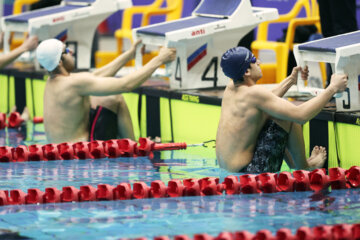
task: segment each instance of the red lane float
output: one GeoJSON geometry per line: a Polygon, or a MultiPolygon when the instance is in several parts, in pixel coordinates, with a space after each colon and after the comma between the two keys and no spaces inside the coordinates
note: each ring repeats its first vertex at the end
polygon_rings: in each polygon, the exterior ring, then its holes
{"type": "Polygon", "coordinates": [[[90,141],[92,142],[88,143],[88,147],[91,158],[97,159],[104,158],[106,157],[104,147],[104,141],[100,141],[96,140],[98,141],[90,141]]]}
{"type": "Polygon", "coordinates": [[[28,156],[28,161],[46,161],[46,159],[44,157],[42,146],[38,145],[32,145],[28,146],[29,153],[28,156]]]}
{"type": "Polygon", "coordinates": [[[332,189],[343,189],[350,188],[350,184],[347,183],[346,178],[346,170],[338,167],[339,168],[330,168],[329,171],[329,178],[330,184],[332,189]]]}
{"type": "MultiPolygon", "coordinates": [[[[335,189],[353,187],[359,187],[360,175],[359,167],[353,167],[348,170],[337,168],[332,169],[331,177],[326,175],[324,169],[317,169],[311,172],[303,171],[295,171],[298,175],[293,178],[286,172],[277,174],[271,173],[265,173],[257,175],[249,174],[242,175],[238,177],[234,176],[229,176],[225,177],[224,182],[220,183],[219,178],[211,177],[207,177],[200,179],[193,179],[195,178],[181,180],[177,179],[170,180],[166,186],[164,182],[158,180],[151,182],[150,186],[143,182],[135,182],[132,186],[128,183],[121,183],[116,186],[105,184],[99,184],[96,188],[89,185],[82,186],[78,189],[72,186],[63,187],[61,191],[56,188],[46,188],[44,192],[35,188],[30,188],[25,194],[20,190],[11,190],[9,196],[8,191],[0,190],[0,205],[67,202],[92,201],[103,201],[154,198],[195,196],[202,196],[221,195],[225,193],[229,195],[238,194],[271,193],[281,191],[296,191],[296,185],[301,192],[308,188],[316,191],[328,188],[334,182],[335,189]],[[346,182],[344,184],[344,173],[346,182]]],[[[11,161],[22,161],[26,158],[21,153],[23,148],[19,147],[15,149],[8,147],[0,147],[0,160],[8,162],[11,161]],[[17,158],[11,157],[12,152],[17,158]]],[[[329,234],[327,229],[318,227],[312,234],[322,235],[323,234],[329,234]]],[[[299,233],[305,240],[309,231],[308,229],[299,229],[299,233]]],[[[34,144],[32,152],[37,158],[40,147],[34,144]]],[[[285,230],[279,234],[283,236],[288,235],[285,230]]],[[[336,230],[337,232],[346,227],[344,226],[336,230]]],[[[52,150],[57,147],[51,146],[52,150]]],[[[358,230],[360,237],[360,227],[358,230]]]]}
{"type": "Polygon", "coordinates": [[[43,117],[39,117],[35,116],[34,118],[33,116],[33,123],[36,124],[43,123],[43,117]]]}
{"type": "Polygon", "coordinates": [[[156,143],[147,138],[139,138],[139,142],[138,151],[139,156],[148,156],[151,152],[156,151],[175,150],[179,150],[188,148],[186,143],[156,143]]]}
{"type": "Polygon", "coordinates": [[[20,145],[19,146],[13,149],[12,148],[13,157],[13,161],[18,162],[24,162],[29,160],[29,155],[30,153],[27,147],[28,146],[20,145]]]}
{"type": "Polygon", "coordinates": [[[61,143],[57,145],[58,151],[60,158],[60,160],[69,160],[76,159],[73,147],[71,143],[61,143]]]}
{"type": "Polygon", "coordinates": [[[330,176],[326,175],[326,171],[323,167],[322,169],[316,169],[309,174],[310,178],[310,188],[315,191],[320,191],[320,190],[328,188],[330,184],[329,177],[330,176]]]}
{"type": "Polygon", "coordinates": [[[123,155],[123,152],[121,150],[117,140],[107,140],[109,141],[105,141],[104,146],[105,144],[105,153],[107,157],[112,158],[117,158],[123,155]]]}
{"type": "Polygon", "coordinates": [[[200,196],[201,189],[200,184],[200,180],[198,179],[192,178],[190,179],[183,179],[183,183],[185,187],[184,192],[184,196],[200,196]]]}
{"type": "Polygon", "coordinates": [[[239,182],[237,177],[235,176],[228,176],[226,177],[225,177],[224,181],[223,185],[224,184],[226,194],[230,195],[239,194],[240,192],[240,182],[239,182]]]}
{"type": "Polygon", "coordinates": [[[253,234],[247,231],[238,231],[240,232],[235,232],[235,239],[238,240],[252,240],[254,236],[253,234]]]}
{"type": "Polygon", "coordinates": [[[264,193],[273,193],[277,192],[277,186],[276,182],[277,174],[273,173],[262,173],[257,176],[258,185],[260,190],[264,193]]]}
{"type": "Polygon", "coordinates": [[[279,191],[288,192],[292,192],[294,191],[295,179],[291,174],[292,173],[286,172],[282,172],[278,174],[276,179],[277,183],[277,190],[279,191]]]}
{"type": "Polygon", "coordinates": [[[131,185],[128,183],[120,183],[116,188],[115,193],[116,199],[121,200],[128,200],[133,198],[133,190],[131,189],[131,185]]]}
{"type": "Polygon", "coordinates": [[[60,156],[59,151],[57,145],[58,144],[47,144],[43,146],[42,147],[44,159],[46,161],[50,161],[60,159],[60,156]]]}
{"type": "Polygon", "coordinates": [[[258,176],[251,174],[244,174],[246,175],[242,175],[238,178],[240,178],[240,188],[241,193],[246,194],[260,193],[261,192],[258,186],[257,178],[256,177],[258,176]]]}
{"type": "Polygon", "coordinates": [[[88,159],[92,158],[92,157],[90,153],[89,147],[87,142],[76,142],[78,143],[74,143],[73,146],[74,154],[77,159],[83,159],[81,160],[88,159]]]}
{"type": "Polygon", "coordinates": [[[348,170],[346,174],[347,178],[348,181],[351,186],[356,188],[360,187],[360,167],[358,166],[353,166],[348,170]]]}
{"type": "MultiPolygon", "coordinates": [[[[174,236],[173,240],[356,240],[360,238],[358,232],[360,228],[360,224],[338,224],[336,225],[322,225],[316,226],[312,228],[306,227],[302,227],[298,228],[295,235],[293,235],[290,229],[284,228],[278,229],[274,236],[269,230],[265,229],[260,230],[254,234],[247,231],[227,232],[222,232],[214,237],[205,233],[200,233],[196,234],[192,237],[185,235],[178,235],[174,236]]],[[[157,240],[168,240],[171,239],[167,236],[159,236],[152,239],[157,240]]],[[[147,240],[147,238],[143,237],[141,238],[136,238],[136,240],[147,240]]]]}
{"type": "MultiPolygon", "coordinates": [[[[176,150],[186,148],[186,143],[167,143],[165,144],[155,143],[146,138],[140,138],[138,147],[138,143],[129,139],[116,139],[105,141],[97,141],[85,142],[69,143],[67,142],[58,144],[34,145],[21,149],[26,152],[22,152],[23,156],[21,161],[37,161],[60,160],[90,159],[99,159],[108,157],[111,158],[126,157],[149,156],[153,156],[153,151],[176,150]]],[[[0,157],[0,161],[7,161],[11,161],[14,159],[5,157],[1,160],[1,154],[0,157]]],[[[17,118],[17,114],[13,114],[13,118],[17,118]]]]}
{"type": "Polygon", "coordinates": [[[80,197],[79,195],[80,201],[95,201],[97,198],[96,193],[97,195],[97,189],[90,185],[86,185],[84,186],[80,186],[80,197]]]}
{"type": "Polygon", "coordinates": [[[136,157],[138,152],[137,142],[133,141],[130,139],[121,139],[119,140],[118,141],[118,145],[121,151],[121,156],[124,157],[136,157]]]}
{"type": "Polygon", "coordinates": [[[0,162],[12,162],[13,160],[13,154],[14,148],[6,146],[2,146],[4,147],[0,147],[0,162]]]}
{"type": "Polygon", "coordinates": [[[295,185],[294,183],[295,189],[295,191],[307,191],[311,190],[310,188],[310,184],[309,171],[303,170],[297,170],[293,172],[293,175],[295,179],[295,185]]]}
{"type": "Polygon", "coordinates": [[[0,130],[5,128],[7,126],[6,121],[6,114],[4,113],[0,113],[0,130]]]}
{"type": "Polygon", "coordinates": [[[20,126],[24,121],[21,116],[20,113],[16,112],[12,112],[9,117],[8,120],[8,127],[11,128],[16,128],[20,126]]]}

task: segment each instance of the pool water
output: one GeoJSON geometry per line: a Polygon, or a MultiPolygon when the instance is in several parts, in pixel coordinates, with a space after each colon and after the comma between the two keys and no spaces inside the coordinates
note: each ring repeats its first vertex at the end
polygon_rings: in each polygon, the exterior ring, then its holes
{"type": "MultiPolygon", "coordinates": [[[[267,229],[274,233],[281,228],[290,228],[293,233],[301,226],[314,226],[322,224],[353,223],[360,223],[360,189],[347,189],[321,193],[307,192],[222,196],[196,197],[90,202],[11,206],[0,207],[0,232],[17,232],[21,238],[46,239],[112,239],[145,237],[150,238],[162,235],[173,236],[183,234],[192,235],[198,233],[206,233],[215,236],[221,232],[246,230],[254,233],[262,229],[267,229]]],[[[25,193],[29,188],[38,188],[43,191],[48,187],[56,187],[60,189],[65,186],[93,185],[104,184],[117,185],[123,182],[133,183],[141,180],[149,185],[151,181],[161,180],[166,183],[172,179],[212,177],[222,177],[227,174],[220,171],[215,158],[214,149],[198,147],[192,149],[177,151],[168,151],[156,154],[152,160],[146,157],[88,160],[11,163],[0,163],[0,190],[22,189],[25,193]]],[[[0,145],[16,146],[20,144],[45,144],[45,137],[41,125],[29,129],[0,131],[0,145]]]]}

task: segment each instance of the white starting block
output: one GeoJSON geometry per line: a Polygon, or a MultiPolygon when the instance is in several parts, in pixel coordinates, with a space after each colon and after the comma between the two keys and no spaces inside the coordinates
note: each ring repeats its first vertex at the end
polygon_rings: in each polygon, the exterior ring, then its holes
{"type": "MultiPolygon", "coordinates": [[[[294,47],[294,54],[298,65],[303,66],[307,65],[308,62],[323,62],[330,63],[334,73],[340,74],[344,73],[348,74],[348,87],[342,94],[336,94],[336,111],[359,111],[360,109],[359,81],[360,67],[360,31],[355,32],[349,33],[301,44],[294,47]]],[[[306,87],[303,80],[298,80],[297,83],[299,92],[304,93],[310,93],[314,95],[321,93],[324,89],[306,87]]]]}
{"type": "MultiPolygon", "coordinates": [[[[224,86],[228,83],[229,79],[221,72],[220,63],[221,57],[225,51],[232,47],[236,47],[241,38],[263,21],[272,20],[278,18],[278,11],[274,8],[266,8],[252,7],[249,0],[202,0],[198,7],[193,11],[192,16],[174,21],[156,24],[146,27],[138,28],[133,30],[134,39],[142,39],[142,44],[149,45],[175,47],[177,51],[177,59],[168,66],[166,66],[165,75],[170,77],[170,87],[176,89],[205,88],[209,87],[224,86]]],[[[137,49],[136,60],[136,67],[140,67],[142,63],[140,51],[141,46],[137,49]]]]}
{"type": "MultiPolygon", "coordinates": [[[[10,16],[2,18],[2,29],[4,32],[4,52],[10,52],[9,42],[10,32],[28,32],[30,36],[34,35],[38,36],[39,40],[45,40],[51,38],[56,38],[65,42],[66,41],[75,45],[73,50],[77,56],[77,68],[90,68],[92,42],[96,29],[100,23],[113,13],[121,9],[132,7],[132,0],[64,0],[60,5],[41,9],[17,15],[10,16]]],[[[33,61],[33,55],[28,61],[33,61]]]]}

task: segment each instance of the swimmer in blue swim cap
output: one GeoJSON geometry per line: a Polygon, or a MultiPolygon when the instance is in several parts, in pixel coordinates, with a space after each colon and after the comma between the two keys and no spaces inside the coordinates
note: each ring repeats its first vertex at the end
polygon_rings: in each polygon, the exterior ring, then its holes
{"type": "Polygon", "coordinates": [[[301,73],[302,79],[306,80],[308,76],[308,68],[294,67],[292,74],[271,90],[255,83],[262,77],[260,63],[250,51],[242,46],[227,50],[223,55],[220,64],[225,75],[231,79],[224,92],[220,119],[216,139],[216,152],[220,167],[232,172],[246,172],[250,173],[273,172],[278,172],[284,159],[286,160],[290,168],[307,169],[321,168],[324,164],[327,155],[325,147],[314,146],[310,158],[306,159],[302,128],[301,124],[305,123],[317,115],[334,94],[345,90],[347,83],[347,74],[333,75],[330,84],[322,94],[298,106],[282,98],[291,86],[297,84],[298,74],[301,73]]]}

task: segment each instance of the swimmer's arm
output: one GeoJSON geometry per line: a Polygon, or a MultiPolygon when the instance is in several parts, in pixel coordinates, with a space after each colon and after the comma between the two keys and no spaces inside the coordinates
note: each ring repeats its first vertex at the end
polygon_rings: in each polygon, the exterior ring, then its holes
{"type": "Polygon", "coordinates": [[[291,86],[295,85],[297,82],[297,77],[299,72],[301,73],[301,77],[304,81],[307,80],[309,71],[308,70],[308,66],[306,66],[303,70],[302,68],[298,66],[299,67],[294,67],[292,73],[286,78],[276,87],[271,91],[277,96],[282,97],[283,97],[288,90],[289,90],[291,86]]]}
{"type": "Polygon", "coordinates": [[[133,58],[134,58],[135,54],[136,46],[142,42],[139,40],[128,50],[122,54],[106,65],[93,71],[92,73],[96,76],[103,77],[111,77],[115,75],[127,62],[133,58]]]}
{"type": "Polygon", "coordinates": [[[317,115],[331,98],[339,89],[336,88],[336,86],[329,86],[326,90],[316,97],[302,104],[297,106],[267,91],[263,91],[259,88],[252,91],[252,99],[255,106],[263,111],[276,118],[284,120],[296,122],[300,124],[304,124],[305,123],[317,115]]]}
{"type": "Polygon", "coordinates": [[[32,36],[24,41],[22,45],[11,51],[10,52],[0,56],[0,68],[3,68],[18,58],[22,53],[32,50],[36,48],[38,43],[38,39],[36,36],[32,36]]]}
{"type": "Polygon", "coordinates": [[[96,96],[103,96],[117,94],[124,92],[128,92],[136,88],[148,79],[155,70],[164,63],[158,58],[154,58],[142,68],[138,70],[133,72],[126,76],[121,78],[109,77],[97,77],[92,74],[82,73],[74,74],[74,80],[72,81],[77,93],[82,96],[87,96],[91,95],[96,96]]]}

